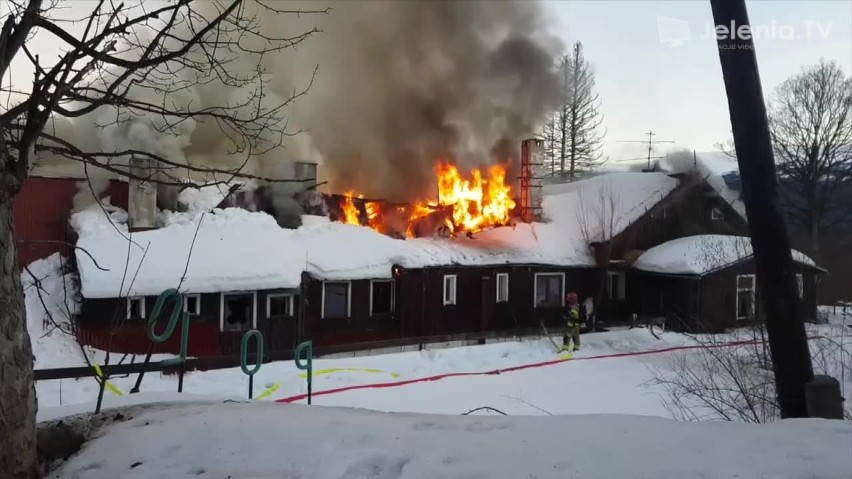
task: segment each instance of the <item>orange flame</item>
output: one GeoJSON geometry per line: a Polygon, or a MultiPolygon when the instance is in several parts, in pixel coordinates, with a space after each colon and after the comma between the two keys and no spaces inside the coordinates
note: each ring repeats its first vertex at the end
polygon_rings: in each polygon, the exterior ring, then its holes
{"type": "MultiPolygon", "coordinates": [[[[435,167],[438,190],[438,205],[423,201],[415,202],[408,211],[408,223],[406,236],[415,237],[413,227],[416,220],[434,213],[440,208],[451,208],[452,214],[444,222],[453,234],[464,232],[474,233],[488,227],[506,224],[515,205],[510,194],[511,188],[505,183],[506,173],[505,167],[497,165],[489,168],[486,180],[480,170],[472,170],[469,180],[464,178],[457,167],[445,161],[439,161],[435,167]]],[[[341,221],[351,224],[361,224],[359,211],[352,198],[363,198],[363,195],[350,190],[346,192],[341,207],[344,217],[341,221]]],[[[369,227],[383,233],[382,204],[368,201],[365,205],[369,227]]],[[[398,212],[404,211],[404,207],[397,207],[398,212]]]]}
{"type": "MultiPolygon", "coordinates": [[[[344,218],[342,218],[342,222],[349,224],[360,225],[360,213],[353,200],[356,194],[353,190],[351,190],[344,193],[345,197],[341,204],[341,208],[344,218]]],[[[357,198],[363,198],[363,195],[358,195],[357,198]]]]}

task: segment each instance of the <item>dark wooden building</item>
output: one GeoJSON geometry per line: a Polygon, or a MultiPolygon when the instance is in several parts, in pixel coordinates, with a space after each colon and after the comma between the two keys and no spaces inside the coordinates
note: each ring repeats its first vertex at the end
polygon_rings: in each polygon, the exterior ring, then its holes
{"type": "MultiPolygon", "coordinates": [[[[300,312],[299,289],[273,289],[269,290],[204,293],[189,293],[184,296],[184,310],[190,314],[190,338],[188,355],[196,357],[202,357],[238,354],[242,336],[247,330],[256,329],[263,333],[266,349],[272,351],[292,349],[298,340],[298,319],[300,312]]],[[[77,320],[80,338],[83,343],[100,349],[126,353],[145,354],[150,346],[148,327],[157,298],[153,296],[137,296],[128,298],[93,298],[83,300],[77,320]]],[[[155,345],[154,352],[177,354],[180,349],[180,327],[170,338],[162,343],[155,345]]],[[[157,321],[157,332],[163,331],[168,321],[173,307],[170,303],[164,309],[157,321]]]]}
{"type": "MultiPolygon", "coordinates": [[[[287,251],[287,255],[323,262],[320,268],[305,261],[300,281],[295,278],[275,289],[210,292],[187,295],[187,307],[192,316],[190,355],[211,356],[237,353],[243,332],[255,327],[264,334],[268,351],[291,349],[297,343],[311,338],[317,345],[334,345],[387,339],[537,328],[540,322],[559,327],[566,293],[574,290],[582,301],[591,297],[594,316],[601,322],[627,321],[632,314],[671,316],[672,326],[688,331],[718,331],[762,318],[753,282],[753,264],[746,256],[700,273],[642,270],[634,266],[650,250],[673,240],[696,235],[746,235],[748,227],[740,214],[699,175],[667,175],[660,172],[607,175],[577,182],[554,195],[550,209],[565,216],[541,227],[552,234],[537,234],[535,226],[525,225],[503,229],[503,237],[468,240],[459,256],[437,261],[405,261],[408,242],[388,238],[363,228],[358,235],[357,247],[349,244],[347,234],[329,226],[328,235],[305,246],[311,251],[287,251]],[[590,199],[608,200],[595,192],[608,181],[610,190],[625,193],[611,213],[613,228],[598,237],[584,236],[579,251],[570,251],[564,237],[574,238],[582,228],[571,223],[580,207],[594,209],[590,199]],[[349,256],[363,255],[369,274],[351,264],[341,271],[332,259],[336,249],[350,249],[349,256]]],[[[156,298],[85,298],[78,320],[83,342],[102,349],[138,353],[147,352],[149,345],[145,324],[156,298]]],[[[818,278],[825,270],[802,263],[800,267],[803,300],[811,317],[815,316],[818,278]]],[[[178,352],[177,336],[155,348],[156,352],[178,352]]],[[[437,250],[455,249],[460,241],[443,239],[437,250]]],[[[199,242],[220,240],[204,237],[207,223],[202,227],[199,242]]],[[[175,277],[147,284],[175,284],[175,277]]],[[[433,250],[421,256],[434,259],[433,250]]],[[[91,267],[89,274],[102,274],[91,267]]]]}
{"type": "MultiPolygon", "coordinates": [[[[741,252],[730,252],[731,236],[700,235],[669,242],[654,248],[639,258],[628,274],[628,284],[633,287],[626,300],[632,311],[647,317],[665,317],[669,328],[680,331],[714,333],[765,321],[756,281],[754,261],[747,238],[741,238],[741,252]],[[691,251],[682,246],[692,240],[691,251]],[[720,248],[720,240],[728,244],[720,248]]],[[[794,252],[799,297],[802,303],[806,321],[815,321],[817,312],[817,286],[821,275],[826,272],[800,253],[794,252]]]]}

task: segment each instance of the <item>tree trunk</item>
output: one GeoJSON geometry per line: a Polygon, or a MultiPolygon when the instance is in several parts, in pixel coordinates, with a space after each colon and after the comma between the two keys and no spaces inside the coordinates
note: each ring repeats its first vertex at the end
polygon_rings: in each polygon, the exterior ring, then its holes
{"type": "MultiPolygon", "coordinates": [[[[779,200],[777,178],[768,123],[752,36],[736,34],[719,37],[717,41],[740,173],[742,178],[742,195],[746,210],[755,260],[757,285],[763,302],[778,397],[782,418],[807,417],[806,384],[813,380],[813,372],[791,253],[791,246],[779,200]]],[[[745,0],[710,0],[715,23],[738,32],[749,24],[745,0]]]]}
{"type": "MultiPolygon", "coordinates": [[[[37,478],[37,464],[35,422],[37,407],[33,376],[33,359],[30,339],[26,326],[25,307],[14,235],[12,207],[15,197],[7,191],[0,191],[0,470],[4,478],[37,478]]],[[[4,179],[0,172],[0,190],[6,189],[4,179]]]]}

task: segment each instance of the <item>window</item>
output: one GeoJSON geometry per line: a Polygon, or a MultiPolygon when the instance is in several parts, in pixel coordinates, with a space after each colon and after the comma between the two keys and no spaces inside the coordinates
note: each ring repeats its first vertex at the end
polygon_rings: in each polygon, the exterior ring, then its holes
{"type": "Polygon", "coordinates": [[[267,318],[274,317],[289,316],[293,316],[293,296],[286,294],[269,294],[267,297],[266,312],[267,310],[267,318]]]}
{"type": "Polygon", "coordinates": [[[254,328],[256,323],[255,307],[256,293],[221,293],[221,304],[220,329],[223,331],[246,331],[254,328]]]}
{"type": "Polygon", "coordinates": [[[738,275],[736,281],[737,292],[736,299],[736,319],[746,319],[753,318],[755,313],[755,275],[738,275]]]}
{"type": "Polygon", "coordinates": [[[801,300],[803,297],[804,290],[803,275],[799,273],[800,274],[796,274],[798,296],[801,300]]]}
{"type": "Polygon", "coordinates": [[[624,299],[626,296],[626,274],[622,271],[608,271],[608,295],[610,299],[624,299]]]}
{"type": "Polygon", "coordinates": [[[184,312],[187,312],[191,315],[200,315],[200,295],[196,294],[189,294],[184,296],[184,312]]]}
{"type": "Polygon", "coordinates": [[[135,297],[127,299],[127,319],[144,319],[146,314],[145,307],[145,297],[135,297]]]}
{"type": "Polygon", "coordinates": [[[445,275],[443,278],[443,305],[455,305],[457,297],[456,293],[457,291],[457,279],[456,275],[445,275]]]}
{"type": "Polygon", "coordinates": [[[535,277],[534,293],[535,303],[534,307],[564,306],[565,293],[564,292],[564,273],[536,273],[535,277]]]}
{"type": "Polygon", "coordinates": [[[349,318],[350,314],[350,282],[325,282],[323,286],[322,311],[321,318],[329,318],[338,319],[349,318]]]}
{"type": "Polygon", "coordinates": [[[371,316],[381,314],[390,314],[394,312],[395,299],[394,294],[395,282],[392,280],[377,280],[371,282],[370,313],[371,316]]]}
{"type": "Polygon", "coordinates": [[[723,220],[724,218],[723,212],[718,208],[714,207],[711,210],[711,219],[714,220],[723,220]]]}
{"type": "Polygon", "coordinates": [[[496,302],[509,302],[509,277],[508,273],[499,273],[496,277],[496,302]]]}

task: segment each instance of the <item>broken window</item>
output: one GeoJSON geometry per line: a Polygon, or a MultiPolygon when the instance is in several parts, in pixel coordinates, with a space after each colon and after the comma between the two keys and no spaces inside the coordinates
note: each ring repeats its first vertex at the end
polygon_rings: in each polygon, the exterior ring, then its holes
{"type": "Polygon", "coordinates": [[[350,282],[325,282],[323,286],[322,318],[348,318],[350,314],[349,306],[350,306],[350,282]]]}
{"type": "Polygon", "coordinates": [[[394,310],[394,283],[393,279],[388,281],[371,281],[371,315],[384,314],[391,314],[394,310]]]}
{"type": "Polygon", "coordinates": [[[443,278],[444,287],[443,288],[443,305],[455,305],[457,297],[457,275],[445,275],[443,278]]]}
{"type": "Polygon", "coordinates": [[[271,294],[267,296],[267,317],[293,316],[293,296],[284,294],[271,294]]]}
{"type": "Polygon", "coordinates": [[[737,275],[736,319],[748,319],[754,317],[755,309],[755,275],[737,275]]]}
{"type": "Polygon", "coordinates": [[[509,277],[508,273],[499,273],[496,277],[496,302],[509,302],[509,277]]]}
{"type": "Polygon", "coordinates": [[[254,293],[233,293],[227,294],[223,293],[222,298],[222,318],[222,331],[245,331],[254,328],[254,293]]]}
{"type": "Polygon", "coordinates": [[[200,315],[200,295],[196,294],[192,294],[190,295],[185,295],[184,302],[184,311],[189,313],[191,315],[200,315]]]}
{"type": "Polygon", "coordinates": [[[535,275],[535,295],[536,307],[560,306],[564,306],[564,273],[539,273],[535,275]]]}
{"type": "Polygon", "coordinates": [[[127,319],[144,319],[146,311],[145,310],[145,297],[135,297],[127,299],[127,319]]]}

